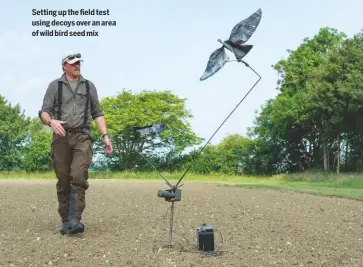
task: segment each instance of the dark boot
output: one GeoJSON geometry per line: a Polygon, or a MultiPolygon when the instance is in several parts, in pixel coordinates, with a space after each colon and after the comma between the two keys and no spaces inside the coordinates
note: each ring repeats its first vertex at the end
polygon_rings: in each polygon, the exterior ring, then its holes
{"type": "Polygon", "coordinates": [[[73,234],[82,233],[84,232],[84,224],[79,221],[80,220],[74,219],[70,222],[69,234],[73,234]]]}
{"type": "Polygon", "coordinates": [[[77,200],[76,193],[74,189],[72,188],[71,190],[69,208],[69,213],[68,211],[69,217],[69,233],[72,234],[83,233],[84,231],[84,224],[80,222],[81,218],[81,216],[76,214],[77,200]]]}
{"type": "Polygon", "coordinates": [[[58,230],[59,233],[63,235],[65,234],[69,234],[70,232],[71,226],[69,222],[64,222],[66,223],[63,223],[61,227],[58,230]]]}

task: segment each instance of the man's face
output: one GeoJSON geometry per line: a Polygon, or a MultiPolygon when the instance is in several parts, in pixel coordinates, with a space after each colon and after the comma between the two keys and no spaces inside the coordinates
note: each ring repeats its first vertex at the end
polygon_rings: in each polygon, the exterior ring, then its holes
{"type": "Polygon", "coordinates": [[[68,74],[72,75],[73,76],[79,76],[80,74],[80,61],[77,62],[73,64],[71,64],[65,63],[64,68],[68,74]]]}

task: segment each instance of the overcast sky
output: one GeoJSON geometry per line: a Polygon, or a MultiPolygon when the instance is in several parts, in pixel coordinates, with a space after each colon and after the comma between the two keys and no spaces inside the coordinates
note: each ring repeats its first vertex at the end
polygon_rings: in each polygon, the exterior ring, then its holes
{"type": "Polygon", "coordinates": [[[311,37],[318,32],[321,27],[334,27],[350,36],[360,31],[363,26],[362,19],[363,1],[353,0],[339,1],[335,0],[303,1],[280,0],[276,1],[261,0],[249,1],[226,0],[180,1],[138,1],[94,0],[62,1],[2,1],[0,32],[1,85],[0,93],[12,103],[19,103],[28,115],[35,117],[41,106],[43,97],[49,82],[61,76],[61,55],[68,50],[82,53],[83,59],[82,74],[94,82],[97,87],[100,98],[113,95],[125,88],[138,92],[142,90],[169,90],[183,98],[187,98],[187,107],[193,114],[192,126],[197,135],[208,139],[243,96],[256,81],[258,77],[243,65],[235,62],[229,63],[215,75],[203,82],[199,80],[205,69],[210,54],[219,47],[218,38],[227,39],[234,25],[261,7],[263,14],[261,23],[248,43],[255,45],[245,59],[263,77],[260,82],[213,139],[212,143],[218,142],[229,133],[246,134],[247,127],[251,127],[256,113],[267,100],[276,96],[277,73],[270,66],[288,55],[286,49],[296,49],[305,37],[311,37]],[[32,27],[31,21],[40,20],[101,20],[116,21],[116,26],[93,28],[99,31],[99,37],[32,37],[32,31],[49,29],[66,30],[93,30],[92,27],[32,27]],[[43,9],[59,10],[76,9],[109,9],[110,16],[75,16],[71,17],[31,16],[34,8],[38,10],[43,9]]]}

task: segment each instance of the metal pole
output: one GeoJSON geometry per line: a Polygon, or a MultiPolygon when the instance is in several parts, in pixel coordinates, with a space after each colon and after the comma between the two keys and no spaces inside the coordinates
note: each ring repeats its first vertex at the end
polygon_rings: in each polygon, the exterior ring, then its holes
{"type": "Polygon", "coordinates": [[[171,248],[172,246],[172,233],[173,227],[174,211],[174,201],[172,201],[171,208],[170,222],[169,237],[169,243],[168,247],[171,248]]]}

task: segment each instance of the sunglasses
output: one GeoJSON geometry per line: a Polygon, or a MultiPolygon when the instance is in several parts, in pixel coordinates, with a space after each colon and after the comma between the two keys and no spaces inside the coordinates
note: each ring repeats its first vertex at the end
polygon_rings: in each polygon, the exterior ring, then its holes
{"type": "Polygon", "coordinates": [[[74,54],[67,57],[68,60],[71,60],[75,58],[81,58],[81,54],[79,53],[75,54],[74,54]]]}

